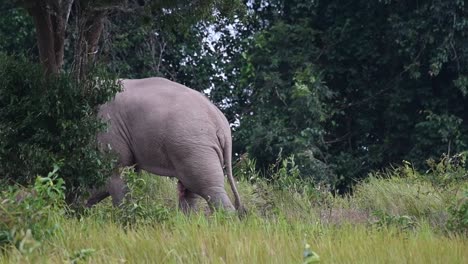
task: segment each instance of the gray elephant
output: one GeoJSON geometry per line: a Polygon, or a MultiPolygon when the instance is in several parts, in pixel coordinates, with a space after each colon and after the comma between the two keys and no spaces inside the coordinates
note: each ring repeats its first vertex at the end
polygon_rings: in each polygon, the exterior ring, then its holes
{"type": "MultiPolygon", "coordinates": [[[[231,161],[232,143],[230,127],[228,122],[220,110],[199,92],[163,78],[149,78],[145,79],[122,80],[123,91],[117,94],[115,99],[101,106],[99,110],[99,116],[109,124],[106,132],[97,136],[100,145],[110,149],[118,154],[118,167],[135,165],[137,170],[141,169],[158,175],[178,178],[179,208],[186,213],[195,209],[196,199],[200,196],[206,200],[211,208],[222,208],[232,212],[234,208],[224,188],[224,167],[235,198],[235,209],[241,209],[240,198],[233,178],[231,161]]],[[[87,205],[91,206],[110,195],[114,205],[120,204],[125,194],[126,186],[117,171],[108,181],[102,190],[95,191],[88,200],[87,205]]]]}

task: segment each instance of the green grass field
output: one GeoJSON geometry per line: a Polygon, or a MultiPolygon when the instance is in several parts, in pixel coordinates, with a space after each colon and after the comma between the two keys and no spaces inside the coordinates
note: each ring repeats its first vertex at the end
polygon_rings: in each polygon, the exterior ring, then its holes
{"type": "Polygon", "coordinates": [[[447,218],[447,211],[443,201],[444,193],[436,192],[426,185],[417,186],[401,179],[372,179],[360,185],[353,197],[335,197],[323,194],[312,196],[289,190],[280,190],[260,181],[254,184],[241,181],[239,187],[244,202],[249,211],[248,215],[243,219],[221,212],[206,215],[205,210],[187,217],[177,211],[177,205],[175,181],[167,178],[143,175],[143,180],[136,191],[141,197],[137,201],[129,202],[121,209],[112,208],[108,199],[80,217],[51,214],[48,221],[56,226],[55,232],[42,240],[40,244],[28,239],[19,240],[16,246],[6,245],[0,256],[0,263],[468,263],[468,241],[465,235],[446,231],[443,226],[447,218]],[[304,257],[307,245],[319,256],[319,260],[304,257]]]}
{"type": "Polygon", "coordinates": [[[89,256],[85,262],[94,263],[303,263],[304,243],[309,243],[311,247],[320,257],[321,263],[468,263],[468,242],[460,237],[447,237],[434,234],[429,227],[424,226],[412,232],[403,233],[394,228],[382,229],[368,228],[362,225],[346,225],[338,226],[308,225],[283,221],[265,221],[255,217],[249,218],[243,221],[200,217],[186,218],[179,215],[169,224],[157,224],[139,227],[128,231],[113,223],[99,223],[90,219],[78,220],[68,220],[60,222],[62,230],[42,247],[28,256],[12,250],[0,258],[0,263],[63,263],[77,258],[88,251],[89,256]]]}

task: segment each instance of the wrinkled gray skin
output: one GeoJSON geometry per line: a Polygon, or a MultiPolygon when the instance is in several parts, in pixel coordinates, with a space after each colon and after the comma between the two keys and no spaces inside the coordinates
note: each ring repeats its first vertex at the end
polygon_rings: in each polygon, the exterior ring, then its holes
{"type": "MultiPolygon", "coordinates": [[[[228,122],[220,110],[201,94],[180,84],[161,78],[149,78],[137,80],[122,80],[123,91],[117,94],[114,100],[103,105],[99,111],[99,116],[109,123],[107,132],[98,135],[98,140],[104,148],[110,148],[118,154],[119,162],[119,167],[135,165],[137,170],[141,169],[158,175],[178,178],[179,204],[180,209],[185,213],[196,209],[196,199],[200,196],[204,198],[212,208],[222,208],[232,212],[234,208],[224,188],[224,167],[235,198],[235,203],[237,210],[241,207],[240,200],[232,174],[231,158],[232,144],[230,127],[228,122]]],[[[110,195],[114,205],[119,205],[125,195],[126,187],[117,170],[115,174],[110,178],[104,188],[93,193],[86,205],[91,206],[110,195]]]]}

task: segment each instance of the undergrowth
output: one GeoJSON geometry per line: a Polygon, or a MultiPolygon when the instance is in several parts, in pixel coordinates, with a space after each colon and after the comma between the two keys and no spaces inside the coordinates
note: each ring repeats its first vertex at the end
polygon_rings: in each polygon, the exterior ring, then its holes
{"type": "Polygon", "coordinates": [[[20,252],[26,254],[30,253],[40,246],[42,241],[53,235],[60,227],[56,221],[65,214],[66,208],[64,190],[64,182],[57,174],[59,169],[56,165],[53,170],[45,177],[37,176],[34,185],[30,188],[18,186],[10,186],[0,192],[0,247],[14,246],[20,252]]]}

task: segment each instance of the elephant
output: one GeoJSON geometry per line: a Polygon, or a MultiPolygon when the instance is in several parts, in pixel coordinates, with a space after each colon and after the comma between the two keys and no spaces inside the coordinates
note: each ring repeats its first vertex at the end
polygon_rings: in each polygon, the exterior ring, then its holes
{"type": "MultiPolygon", "coordinates": [[[[196,201],[200,196],[206,200],[211,209],[221,209],[232,211],[243,209],[232,171],[232,142],[230,126],[226,118],[220,110],[203,95],[199,92],[164,78],[154,77],[143,79],[124,79],[120,80],[123,90],[116,94],[114,99],[100,106],[98,116],[108,124],[107,130],[98,134],[97,139],[99,144],[103,150],[111,150],[117,154],[117,168],[129,166],[135,166],[137,171],[144,170],[157,175],[178,178],[177,188],[179,193],[179,207],[185,214],[196,210],[196,201]],[[235,199],[235,208],[231,202],[224,188],[224,168],[235,199]]],[[[117,169],[102,188],[92,193],[87,202],[89,208],[108,196],[112,196],[112,203],[116,206],[122,203],[127,188],[117,169]]]]}

